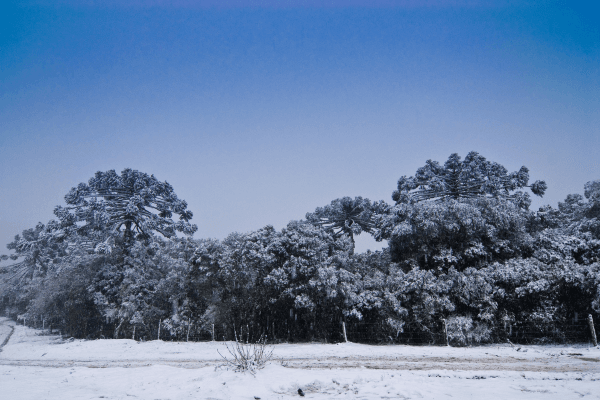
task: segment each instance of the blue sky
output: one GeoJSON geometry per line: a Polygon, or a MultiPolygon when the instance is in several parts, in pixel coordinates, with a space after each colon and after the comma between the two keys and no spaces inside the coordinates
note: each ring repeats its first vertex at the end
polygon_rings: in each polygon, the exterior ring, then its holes
{"type": "MultiPolygon", "coordinates": [[[[582,192],[584,183],[600,177],[600,15],[591,2],[435,1],[220,1],[29,1],[0,8],[0,246],[22,230],[53,218],[52,211],[72,186],[87,180],[98,170],[134,168],[168,181],[193,212],[199,229],[196,237],[223,237],[232,231],[247,232],[272,223],[277,229],[340,196],[359,196],[389,201],[400,175],[412,175],[428,158],[444,162],[453,151],[465,156],[472,149],[514,171],[526,164],[533,180],[546,179],[549,188],[545,197],[533,205],[556,204],[569,193],[582,192]]],[[[365,236],[357,242],[357,251],[380,247],[365,236]]]]}

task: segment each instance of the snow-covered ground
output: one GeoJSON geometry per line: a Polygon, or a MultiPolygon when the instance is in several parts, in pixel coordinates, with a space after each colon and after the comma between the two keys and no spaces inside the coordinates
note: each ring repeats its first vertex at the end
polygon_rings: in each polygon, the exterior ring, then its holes
{"type": "MultiPolygon", "coordinates": [[[[0,399],[222,399],[282,399],[299,398],[298,389],[302,389],[308,399],[440,399],[445,398],[474,399],[551,399],[600,398],[600,350],[587,345],[573,346],[487,346],[471,348],[397,346],[373,346],[354,344],[286,344],[274,346],[274,360],[254,376],[235,372],[223,367],[217,350],[226,355],[227,351],[223,342],[209,343],[136,342],[129,340],[64,341],[56,336],[40,335],[41,331],[17,325],[12,336],[0,353],[0,399]]],[[[14,322],[0,318],[0,345],[10,332],[14,322]]]]}

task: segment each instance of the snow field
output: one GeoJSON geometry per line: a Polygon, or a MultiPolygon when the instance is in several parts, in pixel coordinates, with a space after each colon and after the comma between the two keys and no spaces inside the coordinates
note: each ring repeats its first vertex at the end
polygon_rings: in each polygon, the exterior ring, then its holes
{"type": "Polygon", "coordinates": [[[141,368],[89,368],[85,367],[59,368],[0,366],[0,388],[6,399],[188,399],[252,399],[256,396],[262,399],[283,399],[300,398],[296,391],[301,387],[308,399],[437,399],[448,398],[471,399],[552,399],[599,398],[600,376],[575,374],[520,373],[503,371],[499,373],[463,372],[437,370],[429,371],[399,371],[364,369],[290,369],[273,363],[254,376],[212,367],[189,369],[158,365],[141,368]]]}

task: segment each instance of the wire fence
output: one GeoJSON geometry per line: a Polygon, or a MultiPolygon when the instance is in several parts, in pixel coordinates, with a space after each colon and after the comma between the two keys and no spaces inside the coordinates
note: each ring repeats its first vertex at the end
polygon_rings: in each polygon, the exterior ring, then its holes
{"type": "MultiPolygon", "coordinates": [[[[529,321],[515,321],[491,328],[453,325],[442,319],[426,325],[419,324],[405,325],[399,328],[390,326],[386,321],[374,322],[335,320],[323,326],[304,326],[283,321],[262,326],[255,324],[211,324],[197,325],[193,323],[183,324],[174,328],[161,320],[153,324],[139,325],[125,325],[117,329],[118,325],[116,321],[109,321],[94,328],[96,338],[124,338],[142,341],[157,340],[181,342],[226,341],[236,340],[249,343],[265,340],[270,343],[315,341],[326,343],[350,342],[370,344],[450,345],[473,345],[489,343],[536,344],[554,344],[587,343],[597,345],[596,332],[600,332],[599,319],[594,320],[590,317],[567,323],[540,324],[529,321]]],[[[51,333],[66,336],[75,336],[76,329],[54,329],[52,320],[35,319],[18,321],[24,325],[51,333]]]]}
{"type": "Polygon", "coordinates": [[[417,327],[413,326],[404,327],[399,330],[395,330],[382,323],[346,323],[347,340],[351,342],[375,344],[383,344],[440,345],[473,345],[489,343],[538,344],[554,344],[587,343],[596,345],[597,338],[595,334],[600,328],[600,324],[594,323],[593,331],[588,322],[584,321],[556,326],[536,326],[528,322],[508,324],[504,327],[493,329],[465,329],[449,328],[442,319],[438,325],[417,327]]]}

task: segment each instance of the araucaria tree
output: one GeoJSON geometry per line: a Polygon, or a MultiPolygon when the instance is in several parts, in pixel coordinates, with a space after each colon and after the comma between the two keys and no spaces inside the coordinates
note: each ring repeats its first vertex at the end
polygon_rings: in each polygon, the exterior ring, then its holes
{"type": "Polygon", "coordinates": [[[114,170],[96,173],[87,184],[82,183],[71,189],[65,197],[67,205],[54,208],[57,219],[25,231],[7,246],[16,252],[9,257],[20,262],[0,268],[0,292],[9,295],[0,301],[9,301],[11,314],[20,315],[22,319],[47,318],[77,335],[87,335],[91,331],[87,328],[78,329],[97,316],[108,323],[116,320],[115,338],[122,327],[138,328],[138,334],[149,332],[150,319],[159,319],[169,315],[169,307],[162,307],[168,300],[160,298],[160,285],[170,271],[180,264],[181,255],[173,250],[177,231],[190,236],[198,229],[188,221],[193,217],[185,201],[179,199],[170,184],[159,181],[152,175],[125,168],[119,176],[114,170]],[[83,307],[92,310],[85,316],[78,312],[83,307]],[[157,238],[156,233],[172,240],[165,242],[157,238]],[[180,216],[177,222],[172,219],[174,215],[180,216]]]}
{"type": "Polygon", "coordinates": [[[374,227],[373,218],[373,205],[369,199],[364,199],[360,196],[353,199],[350,197],[345,197],[333,200],[330,204],[323,207],[316,208],[314,212],[306,214],[306,220],[314,225],[318,225],[333,231],[336,237],[346,234],[350,237],[352,244],[352,248],[351,253],[353,253],[355,241],[353,236],[366,232],[371,233],[374,227]]]}
{"type": "Polygon", "coordinates": [[[404,269],[414,268],[447,270],[453,267],[460,270],[470,267],[480,267],[492,262],[531,254],[533,240],[526,227],[530,213],[528,209],[531,202],[528,194],[518,189],[529,187],[534,194],[542,196],[547,187],[544,181],[537,181],[530,186],[528,169],[524,166],[517,172],[508,173],[507,169],[498,163],[488,161],[476,152],[470,152],[463,162],[457,154],[452,154],[443,166],[437,162],[429,160],[411,177],[402,176],[392,197],[396,204],[388,213],[377,215],[377,227],[374,231],[376,239],[385,239],[389,241],[392,260],[404,263],[404,269]]]}
{"type": "Polygon", "coordinates": [[[495,162],[488,161],[476,152],[472,151],[461,161],[460,156],[454,152],[442,166],[436,161],[428,160],[425,166],[418,169],[415,175],[410,177],[402,176],[398,182],[398,187],[391,198],[398,203],[449,198],[454,200],[484,196],[514,200],[521,205],[527,206],[531,203],[527,194],[516,190],[527,187],[536,195],[543,196],[547,186],[544,181],[537,181],[528,186],[529,176],[529,170],[523,165],[518,172],[509,173],[505,167],[495,162]]]}
{"type": "Polygon", "coordinates": [[[0,269],[0,273],[6,271],[13,282],[25,279],[31,279],[35,276],[43,276],[56,258],[66,255],[67,247],[63,240],[64,233],[60,228],[56,221],[51,221],[47,226],[39,222],[35,228],[24,230],[21,235],[16,235],[14,241],[8,244],[7,248],[15,252],[9,256],[5,255],[0,256],[2,260],[12,259],[20,261],[0,269]]]}
{"type": "Polygon", "coordinates": [[[95,247],[97,251],[108,250],[110,243],[98,241],[97,234],[101,232],[110,236],[121,232],[126,242],[130,243],[133,238],[149,238],[153,232],[157,232],[168,238],[174,236],[176,231],[191,235],[197,230],[197,226],[189,223],[193,215],[187,208],[187,202],[179,199],[168,182],[161,182],[151,175],[130,169],[124,169],[119,176],[113,169],[103,173],[99,171],[89,181],[72,188],[65,198],[68,207],[57,206],[54,212],[63,223],[78,224],[77,232],[81,235],[96,239],[95,247]],[[172,221],[173,214],[179,214],[179,221],[172,221]]]}

